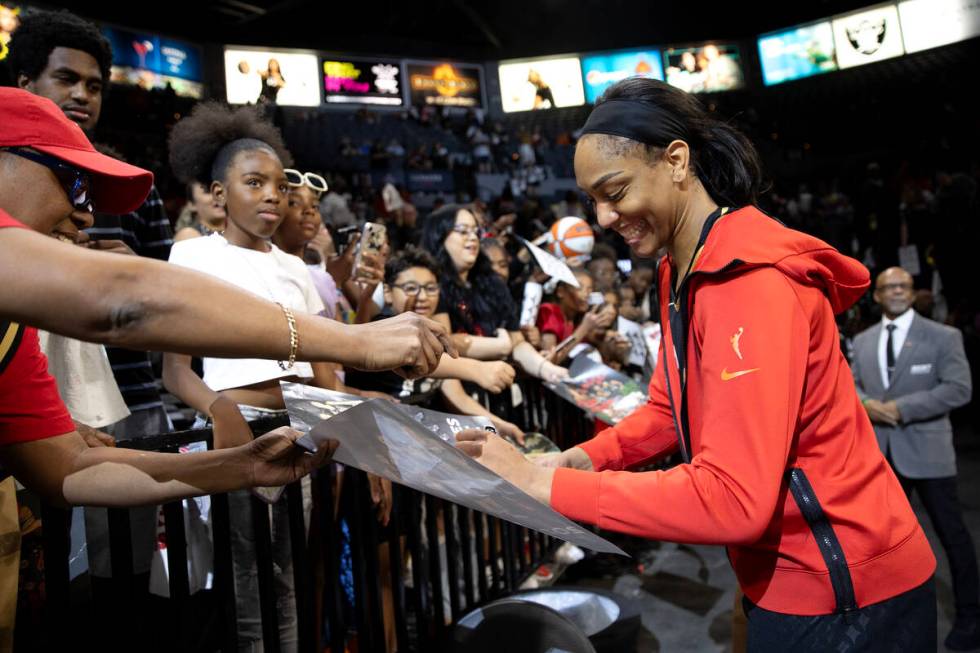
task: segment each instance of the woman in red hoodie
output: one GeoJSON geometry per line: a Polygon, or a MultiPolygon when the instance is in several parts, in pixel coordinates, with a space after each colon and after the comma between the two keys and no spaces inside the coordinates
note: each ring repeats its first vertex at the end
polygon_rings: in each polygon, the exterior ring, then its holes
{"type": "Polygon", "coordinates": [[[618,232],[638,256],[652,257],[662,246],[668,253],[659,269],[661,323],[665,326],[661,359],[649,388],[649,402],[613,428],[538,465],[529,462],[496,436],[470,431],[460,433],[460,448],[571,519],[652,539],[725,545],[745,597],[750,650],[929,651],[936,646],[935,558],[901,488],[882,455],[840,349],[834,317],[864,294],[870,278],[866,268],[815,238],[787,228],[754,208],[762,176],[755,148],[741,133],[709,116],[694,97],[656,80],[636,78],[617,83],[597,102],[575,151],[577,183],[593,199],[599,223],[618,232]],[[637,473],[626,471],[679,451],[685,462],[668,470],[637,473]]]}

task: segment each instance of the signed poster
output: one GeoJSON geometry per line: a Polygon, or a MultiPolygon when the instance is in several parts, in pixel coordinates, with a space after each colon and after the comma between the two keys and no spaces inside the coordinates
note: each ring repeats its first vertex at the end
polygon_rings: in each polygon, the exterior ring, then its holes
{"type": "Polygon", "coordinates": [[[297,444],[310,450],[321,439],[334,439],[341,442],[334,455],[336,461],[467,507],[490,514],[592,550],[626,555],[622,550],[543,504],[459,451],[455,446],[454,433],[465,428],[482,428],[490,424],[486,418],[452,415],[376,399],[368,400],[299,384],[282,383],[283,393],[293,428],[307,434],[297,444]]]}
{"type": "Polygon", "coordinates": [[[641,384],[626,375],[616,371],[611,368],[584,355],[580,355],[574,359],[569,369],[569,377],[557,384],[546,384],[549,389],[595,418],[612,425],[616,424],[648,400],[641,384]]]}

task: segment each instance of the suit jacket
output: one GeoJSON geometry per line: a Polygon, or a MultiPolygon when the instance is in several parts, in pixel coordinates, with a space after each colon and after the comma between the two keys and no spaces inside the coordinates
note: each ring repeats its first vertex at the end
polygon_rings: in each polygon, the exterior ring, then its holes
{"type": "Polygon", "coordinates": [[[955,455],[949,411],[969,403],[972,392],[971,376],[960,331],[915,314],[903,346],[897,357],[892,379],[887,390],[883,385],[878,355],[878,345],[882,327],[879,323],[857,335],[854,342],[854,357],[852,369],[858,393],[862,400],[869,398],[884,401],[895,400],[901,415],[901,423],[895,427],[875,423],[874,427],[880,446],[900,474],[909,478],[938,478],[956,475],[955,455]]]}

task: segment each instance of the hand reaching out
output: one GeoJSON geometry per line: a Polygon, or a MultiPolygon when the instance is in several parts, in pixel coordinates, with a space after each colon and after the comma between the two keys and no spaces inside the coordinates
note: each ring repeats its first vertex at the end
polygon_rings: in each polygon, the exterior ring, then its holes
{"type": "Polygon", "coordinates": [[[443,353],[448,353],[454,357],[459,356],[446,330],[442,325],[412,312],[406,312],[394,317],[356,326],[359,344],[362,348],[358,359],[353,366],[366,371],[379,371],[392,369],[406,378],[428,376],[436,368],[443,353]]]}
{"type": "Polygon", "coordinates": [[[251,471],[249,486],[270,487],[284,485],[295,481],[328,462],[339,443],[332,439],[320,444],[316,453],[312,454],[294,444],[297,439],[303,437],[301,433],[287,427],[280,427],[238,448],[251,471]]]}
{"type": "Polygon", "coordinates": [[[478,365],[479,369],[476,378],[478,384],[487,391],[497,395],[508,388],[513,384],[515,376],[515,371],[513,367],[504,361],[474,361],[474,365],[478,365]]]}

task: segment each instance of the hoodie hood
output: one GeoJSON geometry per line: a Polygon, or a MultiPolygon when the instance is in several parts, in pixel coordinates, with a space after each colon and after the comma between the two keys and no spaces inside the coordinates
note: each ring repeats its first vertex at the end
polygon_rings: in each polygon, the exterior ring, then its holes
{"type": "Polygon", "coordinates": [[[707,273],[737,273],[741,270],[762,266],[773,266],[798,283],[821,289],[830,302],[835,314],[843,312],[859,300],[869,287],[871,274],[860,262],[839,252],[828,244],[814,237],[789,228],[751,206],[747,206],[723,215],[711,229],[693,271],[707,273]]]}

